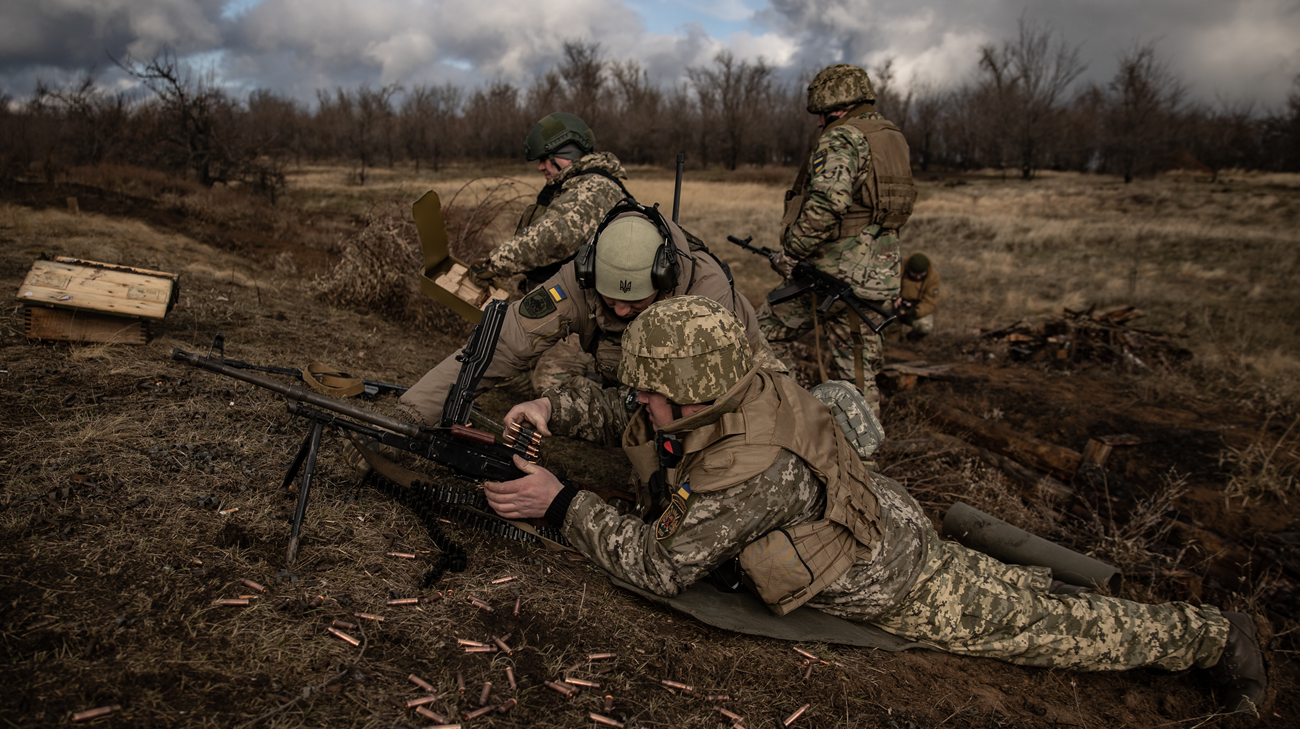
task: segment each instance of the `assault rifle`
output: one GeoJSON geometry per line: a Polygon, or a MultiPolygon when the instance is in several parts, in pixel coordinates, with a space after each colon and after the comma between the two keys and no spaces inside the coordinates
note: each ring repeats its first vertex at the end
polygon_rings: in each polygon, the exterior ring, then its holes
{"type": "MultiPolygon", "coordinates": [[[[852,286],[815,268],[811,263],[805,260],[797,263],[791,276],[792,285],[768,292],[767,299],[770,304],[775,305],[796,297],[811,290],[819,297],[817,312],[823,315],[827,314],[833,306],[840,302],[845,304],[877,335],[887,326],[898,318],[872,301],[860,299],[854,292],[852,286]],[[874,325],[863,308],[869,309],[880,317],[880,322],[874,325]]],[[[765,246],[761,247],[750,245],[753,236],[742,239],[729,235],[728,240],[744,249],[774,261],[781,253],[765,246]]]]}

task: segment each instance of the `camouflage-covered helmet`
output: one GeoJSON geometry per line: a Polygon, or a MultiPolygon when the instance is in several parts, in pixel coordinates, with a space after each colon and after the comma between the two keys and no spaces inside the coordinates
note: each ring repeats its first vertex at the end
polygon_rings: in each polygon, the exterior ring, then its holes
{"type": "Polygon", "coordinates": [[[681,405],[706,403],[724,394],[745,376],[753,366],[751,349],[743,327],[734,313],[707,297],[681,296],[658,302],[650,306],[633,320],[622,336],[622,356],[618,370],[618,380],[636,390],[662,394],[672,402],[681,405]]]}
{"type": "Polygon", "coordinates": [[[541,119],[528,134],[525,141],[525,153],[527,161],[533,161],[553,153],[566,144],[571,142],[577,145],[585,154],[594,151],[594,133],[582,119],[573,114],[562,112],[555,112],[541,119]]]}
{"type": "Polygon", "coordinates": [[[814,114],[822,114],[868,102],[874,102],[876,98],[867,73],[859,67],[848,64],[836,64],[821,70],[808,86],[807,111],[814,114]]]}

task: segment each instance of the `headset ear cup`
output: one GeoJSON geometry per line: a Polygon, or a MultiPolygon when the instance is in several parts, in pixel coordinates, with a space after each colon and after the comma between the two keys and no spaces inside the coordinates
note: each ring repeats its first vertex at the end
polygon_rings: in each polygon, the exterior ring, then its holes
{"type": "Polygon", "coordinates": [[[595,247],[596,239],[594,238],[580,247],[574,259],[575,274],[580,289],[595,289],[595,247]]]}
{"type": "Polygon", "coordinates": [[[652,266],[651,274],[652,284],[657,291],[663,293],[670,293],[676,288],[678,277],[678,267],[676,257],[676,249],[670,236],[656,251],[655,257],[652,266]]]}

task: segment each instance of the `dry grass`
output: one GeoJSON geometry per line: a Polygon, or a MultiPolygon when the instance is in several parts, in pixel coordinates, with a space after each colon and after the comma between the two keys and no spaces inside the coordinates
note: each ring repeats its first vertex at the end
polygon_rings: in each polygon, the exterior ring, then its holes
{"type": "Polygon", "coordinates": [[[1271,498],[1286,502],[1297,494],[1298,478],[1300,474],[1300,437],[1292,438],[1300,421],[1299,415],[1275,441],[1268,427],[1272,420],[1271,414],[1256,437],[1244,448],[1227,445],[1219,460],[1220,464],[1229,466],[1231,475],[1224,489],[1225,502],[1240,499],[1243,504],[1258,498],[1271,498]]]}

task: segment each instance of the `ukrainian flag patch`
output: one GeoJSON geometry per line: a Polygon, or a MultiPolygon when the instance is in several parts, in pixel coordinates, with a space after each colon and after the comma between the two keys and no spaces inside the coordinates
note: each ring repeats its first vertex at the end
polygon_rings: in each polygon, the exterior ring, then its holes
{"type": "Polygon", "coordinates": [[[684,482],[673,496],[670,503],[656,524],[656,539],[660,541],[669,539],[675,535],[687,512],[690,498],[692,494],[688,482],[684,482]]]}
{"type": "Polygon", "coordinates": [[[827,153],[823,152],[812,159],[810,167],[814,174],[819,173],[824,169],[827,159],[827,153]]]}
{"type": "Polygon", "coordinates": [[[547,291],[555,302],[560,302],[568,297],[560,286],[556,285],[548,288],[547,291]]]}

